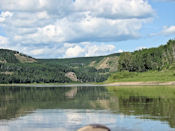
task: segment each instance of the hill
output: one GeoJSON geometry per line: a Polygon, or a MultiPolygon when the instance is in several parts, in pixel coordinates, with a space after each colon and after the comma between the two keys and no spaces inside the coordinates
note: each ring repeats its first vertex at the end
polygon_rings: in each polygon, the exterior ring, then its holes
{"type": "Polygon", "coordinates": [[[80,82],[101,82],[107,79],[109,75],[109,69],[105,68],[96,68],[99,66],[90,66],[90,62],[94,61],[97,63],[101,61],[108,56],[92,57],[82,58],[60,59],[35,59],[29,56],[19,53],[20,52],[4,49],[0,49],[0,83],[59,83],[80,82]]]}
{"type": "Polygon", "coordinates": [[[110,71],[111,72],[117,71],[118,61],[120,54],[121,53],[114,53],[116,54],[111,54],[106,56],[102,56],[88,57],[69,58],[59,59],[37,59],[38,62],[44,64],[42,63],[47,64],[57,64],[66,65],[70,67],[77,68],[83,67],[85,68],[92,67],[98,70],[102,70],[108,72],[110,71]]]}
{"type": "Polygon", "coordinates": [[[32,63],[37,62],[36,59],[35,59],[31,57],[18,52],[19,51],[14,51],[6,49],[0,49],[0,63],[32,63]]]}
{"type": "Polygon", "coordinates": [[[133,52],[125,52],[120,55],[118,62],[118,72],[112,73],[106,82],[110,83],[113,82],[134,82],[143,81],[141,82],[150,81],[164,82],[171,81],[175,81],[175,40],[169,40],[166,45],[160,45],[162,46],[156,48],[144,49],[133,52]]]}
{"type": "Polygon", "coordinates": [[[4,49],[0,49],[0,83],[58,83],[81,82],[102,82],[108,79],[108,81],[106,82],[124,81],[175,81],[175,71],[174,73],[175,65],[175,40],[169,40],[166,45],[162,45],[159,47],[139,50],[132,52],[117,53],[105,56],[87,57],[72,58],[60,59],[35,59],[29,56],[22,54],[18,52],[4,49]]]}

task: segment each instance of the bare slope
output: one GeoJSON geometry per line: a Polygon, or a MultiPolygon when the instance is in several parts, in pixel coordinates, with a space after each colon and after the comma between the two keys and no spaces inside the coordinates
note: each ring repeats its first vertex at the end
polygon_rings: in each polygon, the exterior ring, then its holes
{"type": "Polygon", "coordinates": [[[110,72],[114,72],[117,71],[118,67],[118,61],[119,57],[117,56],[107,56],[102,59],[103,60],[97,61],[92,61],[89,65],[89,66],[94,67],[97,69],[109,69],[110,72]]]}

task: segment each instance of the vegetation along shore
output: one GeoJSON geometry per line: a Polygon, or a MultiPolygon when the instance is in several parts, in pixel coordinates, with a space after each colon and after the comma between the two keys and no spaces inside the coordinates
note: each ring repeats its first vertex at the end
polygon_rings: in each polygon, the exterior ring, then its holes
{"type": "Polygon", "coordinates": [[[66,59],[36,59],[18,52],[10,50],[4,49],[0,49],[0,83],[4,85],[5,84],[30,84],[61,83],[75,83],[73,84],[82,83],[98,83],[102,85],[107,85],[111,83],[115,85],[163,85],[174,85],[175,77],[175,40],[169,40],[166,44],[156,48],[143,49],[133,52],[129,52],[117,53],[105,56],[91,57],[68,58],[66,59]]]}

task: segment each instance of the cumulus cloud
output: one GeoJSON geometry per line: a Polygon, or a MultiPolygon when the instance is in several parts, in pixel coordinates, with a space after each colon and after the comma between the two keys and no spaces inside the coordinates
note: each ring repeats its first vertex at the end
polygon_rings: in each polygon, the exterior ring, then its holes
{"type": "Polygon", "coordinates": [[[164,26],[162,30],[163,31],[159,31],[161,32],[151,34],[151,36],[163,35],[166,36],[175,34],[175,26],[174,25],[172,26],[164,26]]]}
{"type": "Polygon", "coordinates": [[[151,7],[146,1],[142,0],[92,0],[42,0],[21,0],[23,1],[16,0],[10,1],[12,0],[1,0],[0,3],[0,7],[2,10],[21,11],[27,11],[31,12],[43,10],[46,10],[51,13],[55,13],[56,15],[63,16],[70,14],[79,13],[88,13],[94,16],[104,17],[113,18],[129,18],[134,17],[136,18],[152,16],[153,11],[151,7]]]}
{"type": "Polygon", "coordinates": [[[5,20],[13,15],[14,14],[8,11],[4,11],[6,12],[1,12],[0,17],[0,23],[5,21],[5,20]]]}
{"type": "Polygon", "coordinates": [[[68,48],[66,51],[65,55],[67,56],[65,57],[77,57],[82,55],[83,52],[84,54],[84,49],[77,45],[76,46],[68,48]]]}
{"type": "MultiPolygon", "coordinates": [[[[57,43],[57,47],[62,48],[58,45],[63,45],[66,43],[77,43],[76,46],[72,47],[67,52],[67,56],[74,55],[72,56],[82,55],[84,50],[84,56],[89,56],[95,53],[86,50],[78,43],[88,42],[95,42],[99,43],[110,42],[115,42],[139,38],[139,31],[142,27],[142,24],[148,21],[154,16],[154,12],[152,8],[148,2],[144,0],[79,0],[16,0],[0,0],[0,10],[2,11],[0,14],[0,28],[3,28],[10,42],[14,44],[18,44],[22,47],[32,46],[30,45],[38,46],[42,43],[44,48],[46,45],[50,48],[54,48],[57,43]],[[76,49],[80,51],[75,54],[69,53],[76,49]],[[82,50],[79,48],[83,48],[82,50]]],[[[42,51],[38,51],[30,52],[38,56],[42,51]]],[[[102,54],[97,51],[93,51],[98,53],[96,54],[102,54]]],[[[100,50],[104,50],[102,46],[100,50]]],[[[98,48],[99,51],[99,47],[93,47],[98,48]]]]}
{"type": "Polygon", "coordinates": [[[115,49],[115,46],[110,44],[109,45],[101,44],[97,44],[86,42],[84,43],[80,43],[80,46],[75,45],[73,44],[66,49],[65,57],[71,57],[86,56],[84,57],[95,56],[106,55],[110,53],[113,53],[115,49]]]}
{"type": "Polygon", "coordinates": [[[86,50],[85,55],[86,56],[96,56],[108,54],[113,52],[115,48],[115,46],[113,45],[103,45],[105,44],[97,45],[93,45],[87,44],[85,47],[86,50]]]}
{"type": "Polygon", "coordinates": [[[107,18],[114,19],[119,18],[123,19],[124,18],[142,18],[146,17],[151,16],[153,15],[153,11],[151,7],[146,1],[142,0],[129,0],[131,1],[125,0],[88,0],[76,0],[75,4],[75,8],[76,10],[89,11],[93,11],[91,12],[93,16],[95,16],[107,18]]]}
{"type": "Polygon", "coordinates": [[[164,26],[162,31],[161,34],[168,35],[175,34],[175,26],[171,26],[167,27],[169,26],[164,26]]]}
{"type": "Polygon", "coordinates": [[[0,9],[6,11],[10,11],[14,13],[13,17],[8,22],[4,23],[6,28],[12,32],[10,36],[14,40],[19,40],[25,43],[32,42],[36,43],[45,42],[72,42],[95,41],[117,41],[135,38],[138,36],[137,32],[141,27],[142,23],[148,18],[153,17],[154,12],[150,5],[146,1],[142,0],[104,0],[78,0],[74,1],[70,0],[25,0],[21,1],[1,0],[0,3],[0,9]],[[21,33],[24,29],[27,33],[21,33]]]}
{"type": "Polygon", "coordinates": [[[28,55],[31,55],[36,58],[67,58],[78,57],[82,57],[97,56],[110,54],[115,52],[116,47],[114,45],[110,44],[92,43],[87,42],[84,42],[80,43],[66,43],[59,45],[61,44],[52,44],[51,46],[46,44],[45,45],[35,46],[27,46],[25,45],[21,46],[20,44],[13,46],[15,45],[9,45],[11,46],[10,49],[15,50],[17,50],[28,55]]]}

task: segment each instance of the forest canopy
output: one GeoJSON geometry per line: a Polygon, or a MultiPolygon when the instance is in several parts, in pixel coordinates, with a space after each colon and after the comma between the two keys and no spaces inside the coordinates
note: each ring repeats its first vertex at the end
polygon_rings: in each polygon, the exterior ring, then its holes
{"type": "Polygon", "coordinates": [[[142,72],[150,70],[161,70],[165,68],[169,68],[170,65],[175,62],[175,40],[169,40],[166,45],[163,45],[157,48],[144,49],[136,51],[131,53],[132,52],[125,52],[120,55],[118,63],[119,63],[119,69],[120,71],[125,70],[127,70],[131,72],[142,72]]]}

